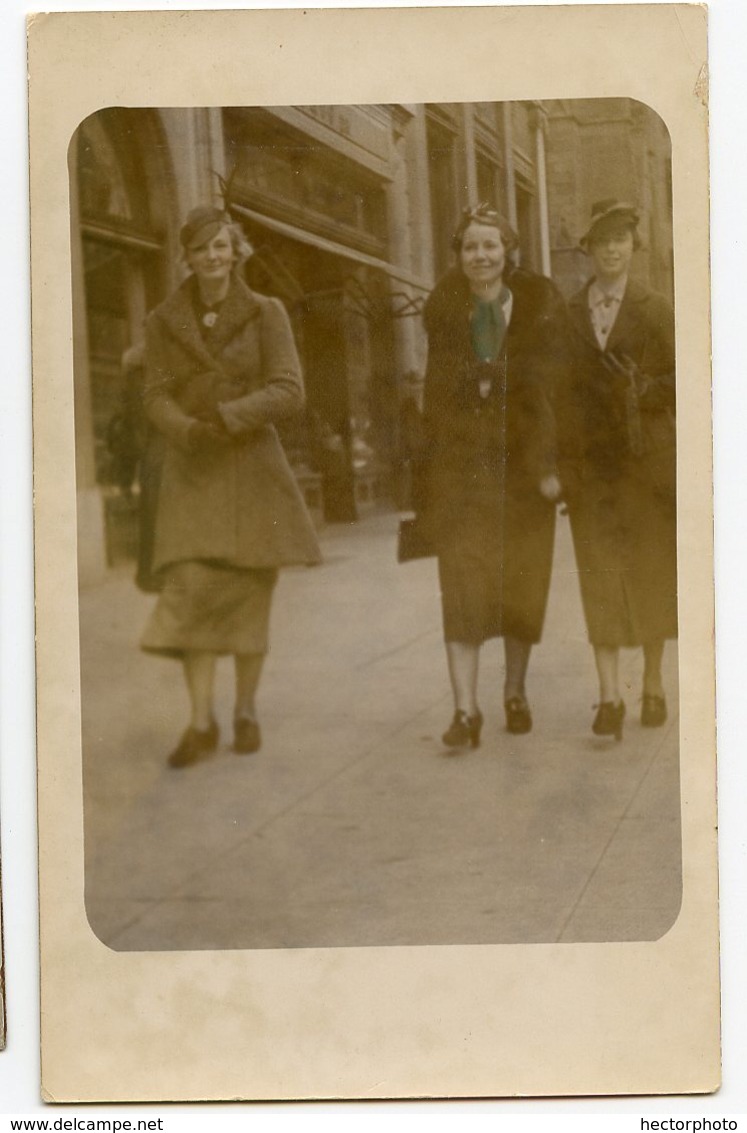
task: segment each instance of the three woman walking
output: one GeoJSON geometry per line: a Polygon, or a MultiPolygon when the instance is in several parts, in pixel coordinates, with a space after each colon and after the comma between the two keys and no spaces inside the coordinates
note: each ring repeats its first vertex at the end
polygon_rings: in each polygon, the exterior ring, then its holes
{"type": "MultiPolygon", "coordinates": [[[[531,647],[541,639],[552,569],[556,506],[563,499],[570,517],[585,617],[601,689],[593,731],[621,739],[625,710],[618,673],[620,647],[644,647],[642,724],[661,726],[668,715],[660,671],[664,642],[677,632],[673,316],[667,301],[627,277],[638,240],[636,210],[611,199],[596,204],[583,243],[595,273],[567,308],[553,282],[513,264],[519,240],[507,221],[486,204],[466,210],[453,238],[456,262],[431,292],[423,312],[428,345],[421,452],[416,480],[419,523],[437,552],[445,647],[455,712],[442,740],[452,752],[479,746],[484,717],[478,701],[479,652],[486,639],[504,639],[505,679],[502,696],[506,728],[512,734],[528,734],[533,724],[527,681],[531,647]]],[[[227,653],[235,658],[234,751],[255,752],[262,743],[255,699],[268,642],[270,607],[279,567],[320,561],[316,534],[274,426],[304,409],[303,380],[289,321],[281,302],[251,292],[239,275],[249,249],[240,230],[222,210],[208,206],[192,210],[179,234],[190,275],[147,320],[144,403],[151,424],[161,435],[163,459],[156,511],[152,567],[162,589],[141,641],[143,649],[180,660],[190,706],[190,723],[167,761],[177,769],[213,755],[220,736],[213,705],[216,658],[227,653]]]]}

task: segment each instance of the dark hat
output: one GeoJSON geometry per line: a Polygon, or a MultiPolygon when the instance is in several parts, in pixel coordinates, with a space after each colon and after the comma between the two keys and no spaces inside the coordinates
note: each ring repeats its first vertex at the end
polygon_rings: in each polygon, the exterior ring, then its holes
{"type": "Polygon", "coordinates": [[[629,203],[620,201],[615,198],[607,198],[596,202],[592,205],[590,225],[585,234],[580,238],[579,243],[582,248],[587,247],[594,232],[602,223],[611,220],[635,229],[639,222],[639,213],[635,206],[629,203]]]}
{"type": "Polygon", "coordinates": [[[223,227],[232,223],[231,218],[222,209],[211,206],[198,206],[190,211],[180,232],[180,240],[184,248],[188,250],[196,248],[208,241],[223,227]]]}

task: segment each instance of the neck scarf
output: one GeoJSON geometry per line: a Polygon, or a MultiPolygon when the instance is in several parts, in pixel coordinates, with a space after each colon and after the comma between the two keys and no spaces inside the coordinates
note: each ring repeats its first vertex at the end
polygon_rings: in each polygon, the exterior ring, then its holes
{"type": "Polygon", "coordinates": [[[504,285],[497,299],[485,301],[473,296],[473,313],[471,325],[472,346],[475,353],[482,363],[495,361],[502,349],[507,327],[504,305],[510,297],[510,293],[504,285]]]}

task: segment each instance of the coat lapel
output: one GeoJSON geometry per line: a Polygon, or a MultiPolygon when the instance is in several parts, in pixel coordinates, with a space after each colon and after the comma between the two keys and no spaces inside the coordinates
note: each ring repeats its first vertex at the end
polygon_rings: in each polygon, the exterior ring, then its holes
{"type": "Polygon", "coordinates": [[[160,307],[159,314],[174,339],[207,369],[214,369],[216,361],[225,347],[241,330],[247,322],[259,316],[259,305],[251,292],[241,280],[234,278],[215,325],[204,339],[198,326],[191,295],[193,277],[189,277],[160,307]]]}
{"type": "Polygon", "coordinates": [[[584,341],[596,351],[600,350],[591,319],[588,302],[588,294],[591,281],[589,281],[582,289],[569,300],[569,311],[574,334],[584,341]]]}
{"type": "Polygon", "coordinates": [[[639,341],[643,329],[644,309],[647,297],[647,291],[636,280],[629,280],[623,298],[618,314],[607,341],[606,351],[614,351],[622,344],[630,340],[639,341]]]}
{"type": "Polygon", "coordinates": [[[248,322],[259,317],[260,311],[259,305],[249,289],[240,279],[234,277],[227,296],[220,309],[219,318],[206,337],[205,345],[213,356],[219,356],[230,341],[241,332],[248,322]]]}

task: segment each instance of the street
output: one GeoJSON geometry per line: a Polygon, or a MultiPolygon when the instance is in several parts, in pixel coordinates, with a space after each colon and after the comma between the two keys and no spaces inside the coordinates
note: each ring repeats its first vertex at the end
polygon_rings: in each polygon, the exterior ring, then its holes
{"type": "Polygon", "coordinates": [[[354,525],[332,525],[322,531],[323,565],[282,571],[272,615],[271,647],[258,697],[264,746],[252,756],[231,753],[232,673],[228,658],[219,665],[217,708],[223,736],[215,758],[185,770],[171,771],[164,760],[187,723],[187,700],[179,665],[138,651],[137,642],[153,598],[137,592],[128,569],[112,569],[103,583],[81,592],[81,651],[87,912],[94,933],[115,950],[286,948],[652,940],[662,936],[677,919],[681,879],[676,646],[669,642],[664,661],[670,719],[663,729],[643,729],[639,724],[641,658],[637,650],[622,654],[628,712],[623,743],[594,737],[590,731],[597,681],[583,621],[567,518],[559,517],[552,588],[544,637],[533,653],[527,690],[535,722],[531,735],[510,737],[503,728],[501,641],[489,642],[483,652],[479,699],[486,720],[480,749],[449,755],[439,740],[453,713],[442,640],[435,560],[395,563],[397,514],[374,512],[354,525]]]}

